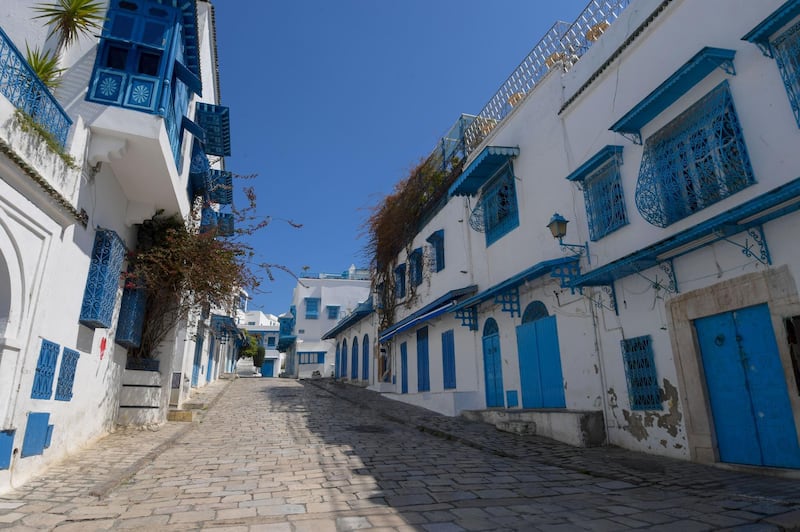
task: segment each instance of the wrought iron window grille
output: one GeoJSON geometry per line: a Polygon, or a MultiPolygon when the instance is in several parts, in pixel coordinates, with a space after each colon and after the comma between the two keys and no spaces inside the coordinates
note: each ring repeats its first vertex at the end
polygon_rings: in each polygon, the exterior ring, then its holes
{"type": "Polygon", "coordinates": [[[42,340],[39,357],[37,361],[31,395],[31,399],[50,399],[52,395],[52,390],[58,356],[60,349],[60,345],[42,338],[42,340]]]}
{"type": "Polygon", "coordinates": [[[797,125],[800,127],[800,21],[789,28],[769,44],[777,63],[797,125]]]}
{"type": "Polygon", "coordinates": [[[633,338],[621,340],[621,347],[628,389],[631,410],[663,410],[652,346],[652,340],[650,334],[633,338]]]}
{"type": "Polygon", "coordinates": [[[484,192],[481,202],[487,247],[518,226],[519,222],[517,200],[513,172],[508,164],[499,174],[495,181],[489,184],[484,192]]]}
{"type": "Polygon", "coordinates": [[[596,241],[629,223],[625,207],[623,190],[620,177],[621,154],[610,159],[591,174],[584,179],[582,186],[591,241],[596,241]]]}
{"type": "Polygon", "coordinates": [[[726,80],[664,127],[646,140],[635,196],[637,208],[645,220],[658,227],[665,227],[707,207],[753,184],[755,180],[740,125],[726,80]]]}
{"type": "Polygon", "coordinates": [[[113,230],[105,229],[98,229],[96,233],[91,262],[88,274],[80,316],[80,323],[91,328],[110,328],[122,267],[126,252],[124,244],[120,237],[113,230]]]}
{"type": "Polygon", "coordinates": [[[65,347],[64,350],[55,393],[55,400],[64,401],[70,401],[73,396],[73,387],[76,373],[77,363],[80,356],[80,352],[65,347]]]}

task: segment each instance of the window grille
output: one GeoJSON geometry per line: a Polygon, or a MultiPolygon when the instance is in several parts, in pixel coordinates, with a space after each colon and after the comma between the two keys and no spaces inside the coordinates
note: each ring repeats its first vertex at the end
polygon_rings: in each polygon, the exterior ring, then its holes
{"type": "Polygon", "coordinates": [[[405,297],[406,289],[406,265],[402,264],[396,267],[394,272],[395,276],[395,294],[398,299],[405,297]]]}
{"type": "Polygon", "coordinates": [[[444,269],[445,265],[444,246],[444,230],[439,230],[428,236],[427,241],[433,246],[434,271],[438,272],[444,269]]]}
{"type": "Polygon", "coordinates": [[[787,29],[770,44],[776,61],[798,126],[800,126],[800,22],[787,29]]]}
{"type": "Polygon", "coordinates": [[[101,229],[96,232],[90,267],[88,274],[80,316],[80,323],[92,328],[110,328],[122,266],[126,251],[123,242],[113,230],[101,229]]]}
{"type": "Polygon", "coordinates": [[[415,286],[419,286],[422,282],[423,278],[423,254],[421,248],[415,248],[409,256],[409,275],[411,283],[415,286]]]}
{"type": "Polygon", "coordinates": [[[755,182],[741,129],[726,80],[664,127],[646,140],[636,191],[636,205],[644,219],[655,226],[664,227],[703,209],[747,187],[755,182]]]}
{"type": "Polygon", "coordinates": [[[42,342],[35,372],[31,396],[32,399],[51,399],[53,383],[60,345],[50,341],[43,339],[42,342]]]}
{"type": "Polygon", "coordinates": [[[70,401],[73,396],[73,386],[75,378],[77,363],[80,356],[80,352],[65,347],[63,355],[56,388],[55,399],[62,401],[70,401]]]}
{"type": "Polygon", "coordinates": [[[487,247],[519,225],[517,202],[513,172],[509,163],[497,179],[488,186],[482,197],[483,218],[487,247]]]}
{"type": "Polygon", "coordinates": [[[621,346],[631,408],[635,410],[662,410],[658,381],[654,359],[651,336],[646,335],[639,337],[621,340],[621,346]]]}
{"type": "Polygon", "coordinates": [[[147,294],[145,290],[140,288],[124,288],[118,320],[117,330],[115,336],[115,342],[127,349],[138,348],[141,343],[141,337],[143,328],[145,308],[147,298],[147,294]]]}
{"type": "Polygon", "coordinates": [[[318,319],[319,315],[320,298],[305,298],[306,311],[305,318],[308,319],[318,319]]]}
{"type": "Polygon", "coordinates": [[[586,177],[583,183],[584,197],[591,240],[595,241],[612,232],[628,224],[628,220],[624,202],[622,185],[620,180],[619,157],[614,156],[590,175],[586,177]]]}
{"type": "Polygon", "coordinates": [[[338,306],[328,305],[327,308],[328,319],[334,320],[338,319],[340,307],[338,306]]]}

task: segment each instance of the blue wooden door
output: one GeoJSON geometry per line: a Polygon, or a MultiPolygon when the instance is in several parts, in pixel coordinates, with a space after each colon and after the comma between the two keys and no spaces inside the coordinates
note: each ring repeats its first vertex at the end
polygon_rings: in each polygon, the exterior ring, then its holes
{"type": "Polygon", "coordinates": [[[561,361],[556,320],[556,316],[548,316],[528,323],[524,323],[516,328],[523,408],[561,408],[565,407],[561,361]]]}
{"type": "Polygon", "coordinates": [[[417,361],[418,383],[418,391],[430,391],[429,353],[428,346],[428,331],[427,327],[417,330],[417,361]]]}
{"type": "Polygon", "coordinates": [[[487,407],[505,407],[504,399],[503,382],[499,334],[491,334],[483,337],[483,348],[484,370],[486,394],[486,403],[487,407]]]}
{"type": "Polygon", "coordinates": [[[352,353],[351,376],[351,380],[358,380],[358,364],[359,360],[358,347],[358,339],[354,337],[352,345],[352,353]]]}
{"type": "Polygon", "coordinates": [[[767,305],[759,305],[700,319],[694,321],[702,358],[720,459],[725,462],[792,468],[800,468],[800,450],[784,372],[782,367],[767,305]]]}
{"type": "Polygon", "coordinates": [[[212,335],[210,338],[209,347],[208,361],[206,375],[206,381],[207,383],[211,381],[213,365],[215,345],[215,339],[212,335]]]}
{"type": "Polygon", "coordinates": [[[346,378],[348,374],[347,371],[347,362],[349,354],[348,352],[346,340],[342,344],[340,374],[340,378],[346,378]]]}
{"type": "Polygon", "coordinates": [[[196,342],[196,347],[193,362],[191,385],[193,387],[197,387],[199,379],[200,368],[201,364],[203,341],[203,337],[198,334],[196,342]]]}
{"type": "Polygon", "coordinates": [[[364,335],[362,343],[362,380],[368,381],[370,377],[369,372],[369,339],[367,335],[364,335]]]}
{"type": "Polygon", "coordinates": [[[266,359],[262,364],[261,371],[261,375],[264,377],[274,377],[274,365],[275,359],[266,359]]]}
{"type": "Polygon", "coordinates": [[[401,393],[408,393],[408,366],[407,345],[404,341],[400,346],[401,356],[401,393]]]}
{"type": "Polygon", "coordinates": [[[337,343],[336,350],[335,361],[334,374],[334,378],[338,379],[340,375],[340,347],[337,343]]]}

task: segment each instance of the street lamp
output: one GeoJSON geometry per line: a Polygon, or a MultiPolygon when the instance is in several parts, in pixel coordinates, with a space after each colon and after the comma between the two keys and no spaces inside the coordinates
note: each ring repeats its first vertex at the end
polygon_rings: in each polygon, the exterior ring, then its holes
{"type": "Polygon", "coordinates": [[[584,245],[576,244],[563,243],[563,238],[566,234],[566,230],[568,221],[556,211],[551,218],[547,226],[551,232],[552,236],[558,240],[562,250],[572,250],[575,255],[580,256],[585,252],[588,263],[591,264],[588,245],[588,241],[583,244],[584,245]]]}

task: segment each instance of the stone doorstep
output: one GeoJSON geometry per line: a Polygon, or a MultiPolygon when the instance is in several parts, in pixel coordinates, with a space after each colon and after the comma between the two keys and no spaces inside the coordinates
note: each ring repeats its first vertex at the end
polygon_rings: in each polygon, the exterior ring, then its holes
{"type": "Polygon", "coordinates": [[[195,410],[188,410],[170,409],[167,413],[167,421],[184,422],[193,422],[195,415],[195,410]]]}

